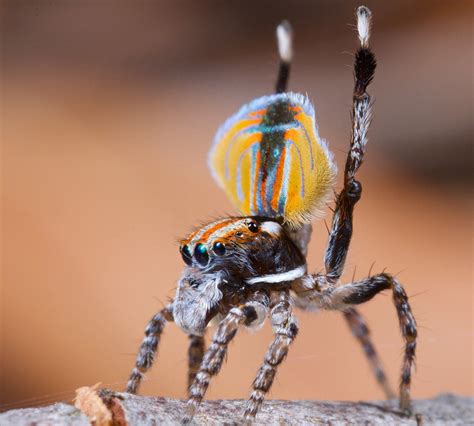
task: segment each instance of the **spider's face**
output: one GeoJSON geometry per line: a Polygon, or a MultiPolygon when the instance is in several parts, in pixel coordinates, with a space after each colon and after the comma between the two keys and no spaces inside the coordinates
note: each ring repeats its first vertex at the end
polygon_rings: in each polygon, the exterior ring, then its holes
{"type": "MultiPolygon", "coordinates": [[[[188,266],[192,266],[204,270],[214,269],[216,265],[231,262],[233,258],[239,250],[245,250],[245,246],[247,246],[255,240],[262,236],[261,223],[253,218],[227,218],[213,222],[202,227],[194,232],[181,242],[180,248],[180,252],[184,261],[188,266]]],[[[274,228],[273,235],[278,231],[279,225],[275,222],[270,222],[274,228]]]]}
{"type": "Polygon", "coordinates": [[[181,242],[180,249],[183,260],[189,267],[196,268],[202,272],[209,273],[224,272],[226,276],[237,281],[246,280],[262,275],[281,273],[305,264],[305,260],[300,252],[288,237],[285,230],[281,224],[272,219],[253,217],[241,217],[239,218],[228,218],[219,220],[202,227],[181,242]]]}
{"type": "Polygon", "coordinates": [[[306,271],[305,259],[301,252],[288,236],[283,226],[275,220],[257,217],[224,218],[201,227],[181,242],[180,252],[187,267],[179,282],[174,302],[174,320],[186,333],[201,335],[210,319],[217,314],[220,302],[224,299],[226,305],[244,302],[240,299],[248,291],[252,291],[257,288],[281,284],[301,277],[306,271]]]}

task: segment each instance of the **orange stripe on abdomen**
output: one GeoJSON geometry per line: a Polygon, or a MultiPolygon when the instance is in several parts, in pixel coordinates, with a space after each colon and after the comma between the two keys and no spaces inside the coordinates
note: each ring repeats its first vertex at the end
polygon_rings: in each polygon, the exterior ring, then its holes
{"type": "Polygon", "coordinates": [[[258,179],[260,166],[260,162],[261,154],[260,150],[258,150],[256,155],[255,162],[255,173],[254,180],[253,203],[253,211],[256,212],[258,211],[257,204],[258,181],[258,179]]]}
{"type": "Polygon", "coordinates": [[[252,111],[249,112],[249,116],[253,117],[260,116],[265,114],[267,110],[265,107],[264,109],[263,109],[252,111]]]}

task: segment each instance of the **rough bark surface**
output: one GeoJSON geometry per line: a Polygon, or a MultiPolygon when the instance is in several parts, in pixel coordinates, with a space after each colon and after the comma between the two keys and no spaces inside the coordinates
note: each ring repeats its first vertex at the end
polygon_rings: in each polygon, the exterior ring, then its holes
{"type": "MultiPolygon", "coordinates": [[[[474,424],[474,398],[444,394],[432,399],[414,401],[416,415],[409,418],[402,416],[396,408],[396,402],[331,402],[309,401],[266,401],[257,417],[256,424],[315,425],[417,425],[461,425],[474,424]]],[[[184,412],[185,401],[162,398],[145,397],[103,390],[99,391],[89,388],[86,393],[82,387],[82,397],[76,400],[85,412],[66,404],[60,403],[45,407],[14,410],[0,414],[0,425],[87,425],[91,424],[98,425],[155,425],[159,424],[178,425],[184,412]],[[98,395],[105,405],[98,408],[96,403],[89,404],[88,397],[96,399],[98,395]],[[104,406],[112,418],[111,422],[104,420],[104,406]]],[[[203,401],[193,423],[203,425],[240,424],[244,401],[240,400],[203,401]]]]}
{"type": "Polygon", "coordinates": [[[44,407],[11,410],[0,414],[0,425],[19,425],[17,426],[30,425],[46,426],[59,425],[88,426],[91,424],[86,414],[85,414],[73,406],[63,403],[58,403],[44,407]]]}

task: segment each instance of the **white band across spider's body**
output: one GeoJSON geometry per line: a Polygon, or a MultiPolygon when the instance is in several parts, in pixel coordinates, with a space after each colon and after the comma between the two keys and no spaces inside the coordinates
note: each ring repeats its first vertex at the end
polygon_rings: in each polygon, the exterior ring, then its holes
{"type": "Polygon", "coordinates": [[[287,282],[291,282],[297,279],[302,277],[306,272],[306,265],[303,265],[291,270],[273,274],[264,275],[252,278],[247,279],[244,281],[248,284],[267,283],[267,284],[287,282]]]}

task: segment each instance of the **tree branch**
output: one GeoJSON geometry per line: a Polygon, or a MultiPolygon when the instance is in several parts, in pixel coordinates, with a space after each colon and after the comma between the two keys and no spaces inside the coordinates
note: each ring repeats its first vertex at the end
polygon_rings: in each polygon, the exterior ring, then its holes
{"type": "MultiPolygon", "coordinates": [[[[384,402],[331,402],[309,401],[265,401],[257,418],[257,424],[321,424],[342,425],[350,424],[391,425],[438,424],[461,425],[468,424],[474,417],[474,398],[457,396],[452,394],[443,394],[432,399],[414,401],[414,410],[417,414],[409,418],[402,415],[396,407],[396,401],[384,402]]],[[[61,403],[45,407],[13,410],[0,414],[0,425],[22,425],[45,424],[82,426],[92,424],[96,426],[109,425],[146,425],[157,424],[178,425],[184,412],[185,401],[165,398],[138,396],[93,388],[82,388],[77,390],[76,407],[61,403]]],[[[216,425],[242,422],[241,417],[244,404],[242,400],[203,401],[194,420],[194,424],[207,425],[216,425]]]]}

